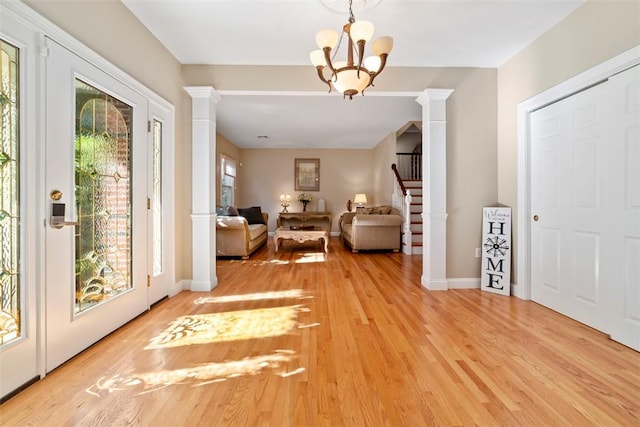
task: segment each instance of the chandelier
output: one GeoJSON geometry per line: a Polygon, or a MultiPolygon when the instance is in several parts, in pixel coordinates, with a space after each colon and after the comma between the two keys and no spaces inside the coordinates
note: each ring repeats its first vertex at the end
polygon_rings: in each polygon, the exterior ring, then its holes
{"type": "Polygon", "coordinates": [[[352,0],[349,0],[349,21],[344,26],[341,34],[331,29],[322,30],[316,34],[316,43],[320,49],[310,52],[310,60],[317,70],[319,79],[329,86],[329,92],[334,88],[350,99],[373,84],[375,77],[381,73],[385,66],[387,58],[393,46],[393,38],[388,36],[380,37],[372,43],[373,56],[364,57],[366,43],[370,41],[374,32],[374,25],[369,21],[355,21],[352,9],[352,0]],[[348,44],[347,57],[346,61],[333,62],[346,33],[348,44]],[[324,75],[325,67],[332,73],[328,79],[324,75]],[[356,55],[357,62],[354,62],[354,55],[356,55]]]}

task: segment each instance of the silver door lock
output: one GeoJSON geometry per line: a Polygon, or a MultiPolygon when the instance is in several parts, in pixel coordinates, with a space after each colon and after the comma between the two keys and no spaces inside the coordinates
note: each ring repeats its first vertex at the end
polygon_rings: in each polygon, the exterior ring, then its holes
{"type": "Polygon", "coordinates": [[[79,223],[76,221],[66,221],[65,218],[66,203],[51,203],[51,210],[50,225],[52,228],[59,229],[63,228],[65,226],[74,226],[79,223]]]}

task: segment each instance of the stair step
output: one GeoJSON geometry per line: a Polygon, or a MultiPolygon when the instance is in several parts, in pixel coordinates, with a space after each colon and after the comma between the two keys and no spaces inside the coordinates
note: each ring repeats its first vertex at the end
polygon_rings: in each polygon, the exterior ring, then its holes
{"type": "Polygon", "coordinates": [[[415,247],[420,247],[424,246],[422,244],[422,242],[412,242],[412,245],[410,246],[415,247]]]}

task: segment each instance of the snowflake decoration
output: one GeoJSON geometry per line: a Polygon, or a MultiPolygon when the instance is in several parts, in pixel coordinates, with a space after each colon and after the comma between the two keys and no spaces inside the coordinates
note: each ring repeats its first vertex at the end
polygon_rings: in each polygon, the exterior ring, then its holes
{"type": "Polygon", "coordinates": [[[494,257],[501,256],[505,256],[509,248],[508,244],[506,239],[501,238],[497,236],[493,237],[489,237],[484,245],[485,250],[487,254],[494,257]]]}

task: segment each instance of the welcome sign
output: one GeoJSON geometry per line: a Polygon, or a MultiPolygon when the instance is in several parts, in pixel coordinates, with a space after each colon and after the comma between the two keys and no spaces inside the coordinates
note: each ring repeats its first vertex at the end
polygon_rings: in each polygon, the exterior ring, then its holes
{"type": "Polygon", "coordinates": [[[506,295],[510,295],[510,276],[511,254],[511,208],[497,207],[485,207],[483,210],[482,255],[481,280],[481,290],[506,295]]]}

